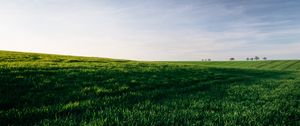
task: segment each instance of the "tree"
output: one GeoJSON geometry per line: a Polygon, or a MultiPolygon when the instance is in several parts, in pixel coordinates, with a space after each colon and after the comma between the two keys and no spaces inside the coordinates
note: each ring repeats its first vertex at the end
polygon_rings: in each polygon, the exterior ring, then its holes
{"type": "Polygon", "coordinates": [[[257,56],[256,55],[254,59],[256,60],[258,60],[261,59],[257,56]]]}
{"type": "Polygon", "coordinates": [[[253,59],[255,58],[250,58],[251,61],[255,60],[253,59]]]}
{"type": "Polygon", "coordinates": [[[251,59],[248,57],[245,59],[248,61],[251,59]]]}
{"type": "Polygon", "coordinates": [[[236,59],[234,58],[230,58],[230,61],[234,61],[236,59]]]}
{"type": "Polygon", "coordinates": [[[263,57],[263,60],[267,60],[267,57],[263,57]]]}
{"type": "Polygon", "coordinates": [[[208,61],[211,61],[211,59],[208,59],[208,61]]]}

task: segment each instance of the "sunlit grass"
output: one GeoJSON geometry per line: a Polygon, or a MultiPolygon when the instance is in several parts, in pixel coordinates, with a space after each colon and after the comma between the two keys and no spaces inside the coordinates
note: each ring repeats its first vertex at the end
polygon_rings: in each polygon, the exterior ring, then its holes
{"type": "Polygon", "coordinates": [[[197,62],[187,63],[178,62],[174,63],[164,62],[141,62],[100,58],[89,58],[25,53],[5,52],[0,52],[0,93],[0,125],[300,125],[300,78],[298,61],[282,61],[234,62],[197,62]]]}

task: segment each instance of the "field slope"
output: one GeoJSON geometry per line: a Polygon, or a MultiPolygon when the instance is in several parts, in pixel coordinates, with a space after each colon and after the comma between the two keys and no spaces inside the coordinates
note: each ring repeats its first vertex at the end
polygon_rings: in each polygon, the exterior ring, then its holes
{"type": "Polygon", "coordinates": [[[103,58],[81,57],[26,53],[0,51],[0,125],[100,125],[300,125],[300,82],[299,61],[276,61],[242,62],[142,62],[124,60],[119,60],[103,58]]]}
{"type": "Polygon", "coordinates": [[[300,60],[270,60],[268,61],[217,61],[209,62],[191,61],[186,61],[168,62],[158,62],[161,63],[166,63],[185,64],[200,65],[205,66],[217,67],[238,68],[259,69],[266,70],[276,70],[295,71],[299,71],[300,69],[300,60]]]}

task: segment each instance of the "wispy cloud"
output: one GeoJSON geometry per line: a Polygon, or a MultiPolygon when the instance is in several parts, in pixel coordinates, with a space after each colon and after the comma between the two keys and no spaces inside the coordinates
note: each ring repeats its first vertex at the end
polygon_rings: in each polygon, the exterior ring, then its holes
{"type": "Polygon", "coordinates": [[[267,56],[271,58],[300,58],[298,48],[300,48],[299,42],[300,24],[299,8],[300,2],[293,0],[289,1],[279,0],[261,1],[255,0],[251,1],[225,0],[220,1],[214,0],[200,0],[184,1],[170,0],[162,1],[158,0],[150,1],[145,1],[133,0],[127,1],[65,0],[58,1],[54,0],[27,0],[7,1],[0,1],[0,33],[3,37],[0,38],[0,49],[54,53],[122,58],[146,60],[199,60],[203,58],[210,58],[218,60],[227,59],[231,57],[243,58],[253,55],[267,56]]]}

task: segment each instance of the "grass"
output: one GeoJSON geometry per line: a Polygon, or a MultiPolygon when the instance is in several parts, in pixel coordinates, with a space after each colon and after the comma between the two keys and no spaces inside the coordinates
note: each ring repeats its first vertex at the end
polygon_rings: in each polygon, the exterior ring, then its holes
{"type": "Polygon", "coordinates": [[[275,70],[296,71],[300,71],[300,60],[271,60],[269,61],[218,61],[208,62],[190,61],[182,61],[164,62],[157,62],[160,63],[166,63],[185,64],[198,65],[216,67],[220,67],[225,68],[223,67],[230,68],[244,68],[251,69],[270,70],[275,70]]]}
{"type": "Polygon", "coordinates": [[[300,65],[299,61],[269,61],[247,62],[142,62],[101,58],[80,57],[14,52],[0,51],[0,125],[300,125],[300,65]]]}

